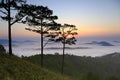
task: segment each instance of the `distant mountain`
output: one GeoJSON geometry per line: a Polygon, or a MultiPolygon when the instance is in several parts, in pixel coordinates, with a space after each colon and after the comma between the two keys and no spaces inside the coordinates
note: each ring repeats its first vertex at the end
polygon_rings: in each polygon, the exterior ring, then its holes
{"type": "Polygon", "coordinates": [[[108,54],[101,57],[114,57],[112,58],[119,57],[120,59],[120,53],[119,52],[115,52],[115,53],[108,54]]]}
{"type": "Polygon", "coordinates": [[[120,41],[114,41],[112,42],[119,43],[120,43],[120,41]]]}
{"type": "MultiPolygon", "coordinates": [[[[69,50],[78,49],[92,49],[89,47],[65,47],[65,49],[71,49],[69,50]]],[[[54,50],[60,50],[64,48],[60,47],[47,47],[49,48],[45,48],[43,49],[54,50]]],[[[37,49],[33,49],[36,50],[40,50],[40,48],[35,48],[37,49]]]]}
{"type": "MultiPolygon", "coordinates": [[[[5,45],[3,46],[8,46],[8,40],[6,39],[0,39],[0,44],[5,45]]],[[[12,45],[13,47],[17,47],[18,45],[15,43],[21,43],[18,41],[12,41],[12,45]]]]}
{"type": "Polygon", "coordinates": [[[26,42],[30,43],[28,42],[36,42],[38,41],[27,40],[23,41],[23,42],[27,43],[26,42]]]}
{"type": "Polygon", "coordinates": [[[6,39],[0,39],[0,44],[7,44],[8,42],[8,40],[6,39]]]}
{"type": "MultiPolygon", "coordinates": [[[[27,43],[38,42],[36,41],[28,40],[22,41],[18,41],[12,40],[12,43],[25,43],[29,42],[27,43]]],[[[8,39],[0,39],[0,44],[7,44],[8,43],[8,39]]]]}
{"type": "Polygon", "coordinates": [[[97,43],[100,44],[102,46],[115,46],[111,44],[111,43],[103,41],[97,43]]]}
{"type": "MultiPolygon", "coordinates": [[[[88,47],[65,47],[65,49],[91,49],[88,47]]],[[[48,48],[44,48],[47,49],[64,49],[61,47],[50,47],[48,48]]]]}
{"type": "Polygon", "coordinates": [[[95,41],[90,42],[92,43],[86,43],[88,44],[92,44],[104,46],[114,46],[114,45],[108,42],[104,41],[99,42],[95,41]]]}
{"type": "MultiPolygon", "coordinates": [[[[8,43],[8,39],[0,39],[0,44],[7,44],[8,43]]],[[[14,43],[19,43],[19,41],[13,41],[15,40],[11,41],[14,43]]]]}

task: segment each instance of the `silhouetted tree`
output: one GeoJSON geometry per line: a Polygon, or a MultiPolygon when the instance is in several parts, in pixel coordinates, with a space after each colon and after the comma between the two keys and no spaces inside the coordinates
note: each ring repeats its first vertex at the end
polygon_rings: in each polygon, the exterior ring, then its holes
{"type": "Polygon", "coordinates": [[[54,12],[47,7],[39,6],[30,5],[32,6],[26,5],[24,5],[24,8],[26,9],[23,9],[23,11],[21,12],[28,14],[26,15],[28,15],[24,21],[23,22],[28,24],[30,27],[24,29],[31,31],[41,34],[41,67],[43,67],[43,47],[47,44],[43,45],[45,44],[43,42],[45,37],[51,37],[47,35],[51,34],[51,32],[58,29],[57,26],[59,25],[57,24],[53,21],[59,18],[56,16],[52,16],[53,13],[54,12]],[[24,10],[28,10],[27,11],[28,12],[26,13],[26,11],[24,11],[24,10]]]}
{"type": "Polygon", "coordinates": [[[22,6],[21,5],[25,3],[27,1],[25,0],[1,0],[0,3],[0,11],[2,15],[0,15],[0,17],[4,20],[8,21],[8,32],[9,46],[9,54],[12,55],[12,43],[11,30],[11,26],[17,22],[18,22],[25,16],[21,14],[20,14],[18,9],[22,6]]]}
{"type": "Polygon", "coordinates": [[[61,25],[57,27],[60,29],[57,32],[54,32],[54,35],[53,36],[55,36],[53,37],[54,39],[52,39],[52,37],[51,37],[51,40],[55,41],[55,42],[62,42],[63,45],[62,70],[61,72],[63,74],[63,71],[64,71],[64,55],[65,55],[65,46],[66,46],[66,44],[69,44],[69,45],[75,44],[75,42],[78,41],[76,40],[75,35],[77,35],[77,33],[76,31],[77,29],[75,25],[64,24],[64,25],[61,25]],[[55,38],[54,37],[55,37],[55,38]]]}

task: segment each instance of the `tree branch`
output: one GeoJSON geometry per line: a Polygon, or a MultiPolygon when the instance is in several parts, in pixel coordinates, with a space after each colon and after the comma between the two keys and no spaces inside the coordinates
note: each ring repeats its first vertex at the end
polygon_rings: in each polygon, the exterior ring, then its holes
{"type": "Polygon", "coordinates": [[[21,21],[25,16],[24,17],[14,21],[9,25],[12,25],[18,22],[19,21],[21,21]]]}
{"type": "Polygon", "coordinates": [[[9,25],[12,25],[18,22],[20,20],[16,20],[9,25]]]}
{"type": "Polygon", "coordinates": [[[4,7],[5,10],[8,11],[7,7],[4,7]]]}
{"type": "Polygon", "coordinates": [[[1,9],[0,12],[2,12],[4,14],[9,15],[7,13],[2,11],[1,9]]]}
{"type": "Polygon", "coordinates": [[[36,27],[36,29],[40,30],[40,27],[34,26],[35,29],[36,27]]]}
{"type": "Polygon", "coordinates": [[[48,41],[42,46],[45,47],[48,43],[49,41],[50,43],[50,40],[46,40],[48,41]]]}

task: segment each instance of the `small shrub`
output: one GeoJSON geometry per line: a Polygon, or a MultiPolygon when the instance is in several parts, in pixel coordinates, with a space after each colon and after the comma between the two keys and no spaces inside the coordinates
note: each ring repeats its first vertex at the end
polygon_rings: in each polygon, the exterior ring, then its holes
{"type": "Polygon", "coordinates": [[[6,53],[6,51],[3,45],[0,44],[0,53],[6,53]]]}

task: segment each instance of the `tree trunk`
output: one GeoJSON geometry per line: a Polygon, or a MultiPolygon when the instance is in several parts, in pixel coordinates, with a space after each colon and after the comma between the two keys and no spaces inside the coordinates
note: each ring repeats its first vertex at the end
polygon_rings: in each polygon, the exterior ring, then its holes
{"type": "Polygon", "coordinates": [[[64,62],[65,50],[65,40],[63,43],[63,51],[62,62],[62,70],[61,74],[63,75],[64,71],[64,62]]]}
{"type": "Polygon", "coordinates": [[[12,55],[12,44],[11,31],[11,19],[10,14],[11,16],[10,9],[10,0],[8,0],[8,35],[9,47],[9,54],[12,55]]]}
{"type": "Polygon", "coordinates": [[[43,67],[43,29],[42,22],[42,18],[41,20],[41,67],[43,67]]]}

